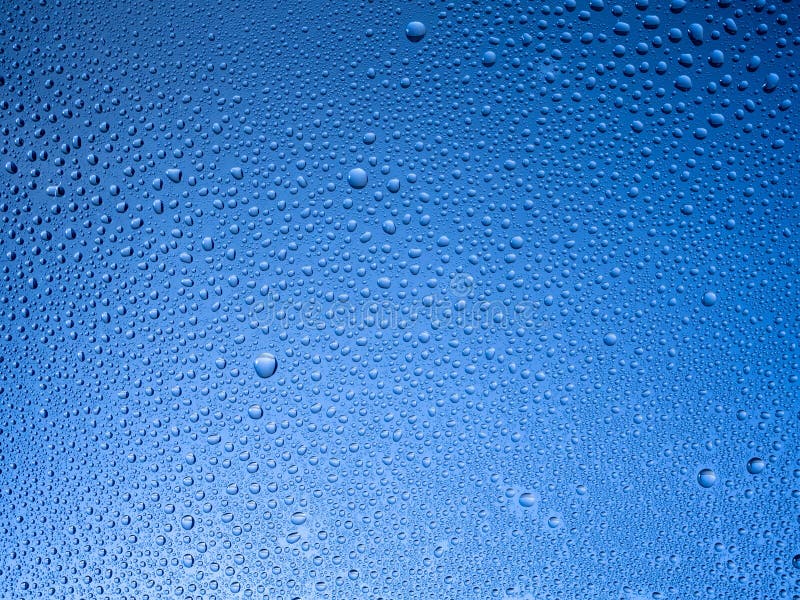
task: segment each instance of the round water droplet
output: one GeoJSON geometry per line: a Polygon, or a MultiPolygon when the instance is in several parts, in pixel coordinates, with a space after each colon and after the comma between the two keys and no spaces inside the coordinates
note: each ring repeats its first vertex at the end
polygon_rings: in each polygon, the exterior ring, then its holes
{"type": "Polygon", "coordinates": [[[262,407],[258,404],[252,404],[248,409],[248,416],[252,419],[257,420],[263,417],[263,411],[262,407]]]}
{"type": "Polygon", "coordinates": [[[534,494],[530,492],[525,492],[520,495],[519,499],[519,503],[522,507],[527,508],[533,507],[536,501],[534,494]]]}
{"type": "Polygon", "coordinates": [[[422,40],[426,34],[427,29],[425,25],[421,22],[417,21],[413,21],[408,23],[406,27],[405,33],[408,40],[412,42],[418,42],[422,40]]]}
{"type": "Polygon", "coordinates": [[[707,307],[711,307],[717,302],[717,296],[714,292],[710,291],[704,294],[702,298],[702,304],[707,307]]]}
{"type": "Polygon", "coordinates": [[[268,378],[275,374],[278,365],[276,357],[273,354],[266,352],[259,355],[254,362],[254,367],[258,376],[262,378],[268,378]]]}
{"type": "Polygon", "coordinates": [[[193,516],[189,515],[184,515],[181,520],[181,525],[183,529],[189,531],[194,527],[195,522],[193,516]]]}
{"type": "Polygon", "coordinates": [[[348,175],[348,182],[352,188],[357,189],[362,189],[367,185],[368,181],[368,176],[365,170],[361,168],[358,167],[351,169],[348,175]]]}
{"type": "Polygon", "coordinates": [[[711,469],[706,468],[699,471],[697,478],[699,485],[704,488],[710,488],[715,485],[717,480],[717,476],[715,472],[711,469]]]}
{"type": "Polygon", "coordinates": [[[765,468],[766,464],[764,460],[758,457],[753,457],[748,461],[747,466],[747,471],[751,474],[758,474],[762,472],[765,468]]]}
{"type": "Polygon", "coordinates": [[[604,344],[608,346],[614,346],[617,342],[618,338],[616,334],[614,333],[608,333],[604,336],[603,340],[604,344]]]}

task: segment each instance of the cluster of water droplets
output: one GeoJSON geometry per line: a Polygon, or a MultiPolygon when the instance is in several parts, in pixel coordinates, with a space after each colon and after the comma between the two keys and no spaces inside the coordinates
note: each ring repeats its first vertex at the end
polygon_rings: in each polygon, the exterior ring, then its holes
{"type": "Polygon", "coordinates": [[[0,595],[4,598],[653,598],[796,598],[800,577],[800,531],[798,219],[798,7],[795,3],[567,0],[556,2],[332,2],[254,4],[201,0],[173,4],[41,0],[7,4],[0,30],[0,483],[0,595]]]}

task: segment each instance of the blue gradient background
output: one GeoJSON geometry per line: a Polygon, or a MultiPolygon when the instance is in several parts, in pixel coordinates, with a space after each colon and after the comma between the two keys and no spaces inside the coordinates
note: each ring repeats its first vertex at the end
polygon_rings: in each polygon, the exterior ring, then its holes
{"type": "Polygon", "coordinates": [[[798,343],[797,55],[800,10],[793,2],[498,2],[100,3],[46,0],[5,4],[0,32],[0,270],[0,540],[0,598],[210,598],[797,599],[800,582],[798,343]],[[253,360],[264,351],[276,355],[279,370],[270,379],[257,376],[253,360]],[[425,37],[415,43],[404,34],[414,20],[425,24],[425,37]],[[367,172],[365,187],[348,176],[355,167],[367,172]]]}

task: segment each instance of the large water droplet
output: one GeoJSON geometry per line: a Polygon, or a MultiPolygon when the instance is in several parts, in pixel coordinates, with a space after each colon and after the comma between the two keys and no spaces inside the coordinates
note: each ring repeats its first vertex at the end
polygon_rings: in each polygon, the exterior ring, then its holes
{"type": "Polygon", "coordinates": [[[710,488],[716,484],[717,480],[717,476],[713,469],[705,468],[699,471],[697,478],[699,485],[704,488],[710,488]]]}
{"type": "Polygon", "coordinates": [[[257,357],[254,362],[254,367],[258,376],[262,378],[268,378],[273,376],[277,370],[278,364],[276,357],[272,353],[264,352],[257,357]]]}
{"type": "Polygon", "coordinates": [[[412,21],[407,24],[405,31],[406,36],[410,41],[414,42],[418,42],[422,40],[425,36],[427,31],[425,24],[419,21],[412,21]]]}
{"type": "Polygon", "coordinates": [[[352,188],[357,189],[363,188],[367,185],[368,181],[368,176],[365,170],[361,168],[357,167],[350,170],[348,174],[348,182],[352,188]]]}

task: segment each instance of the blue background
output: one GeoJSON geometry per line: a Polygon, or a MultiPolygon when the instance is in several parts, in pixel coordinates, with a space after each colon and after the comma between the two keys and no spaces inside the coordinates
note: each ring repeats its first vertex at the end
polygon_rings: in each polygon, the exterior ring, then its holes
{"type": "Polygon", "coordinates": [[[0,596],[4,598],[249,598],[758,599],[799,598],[800,552],[798,229],[798,6],[789,2],[513,2],[85,2],[6,3],[0,33],[0,278],[0,596]],[[277,372],[261,378],[253,363],[262,352],[275,355],[277,372]]]}

